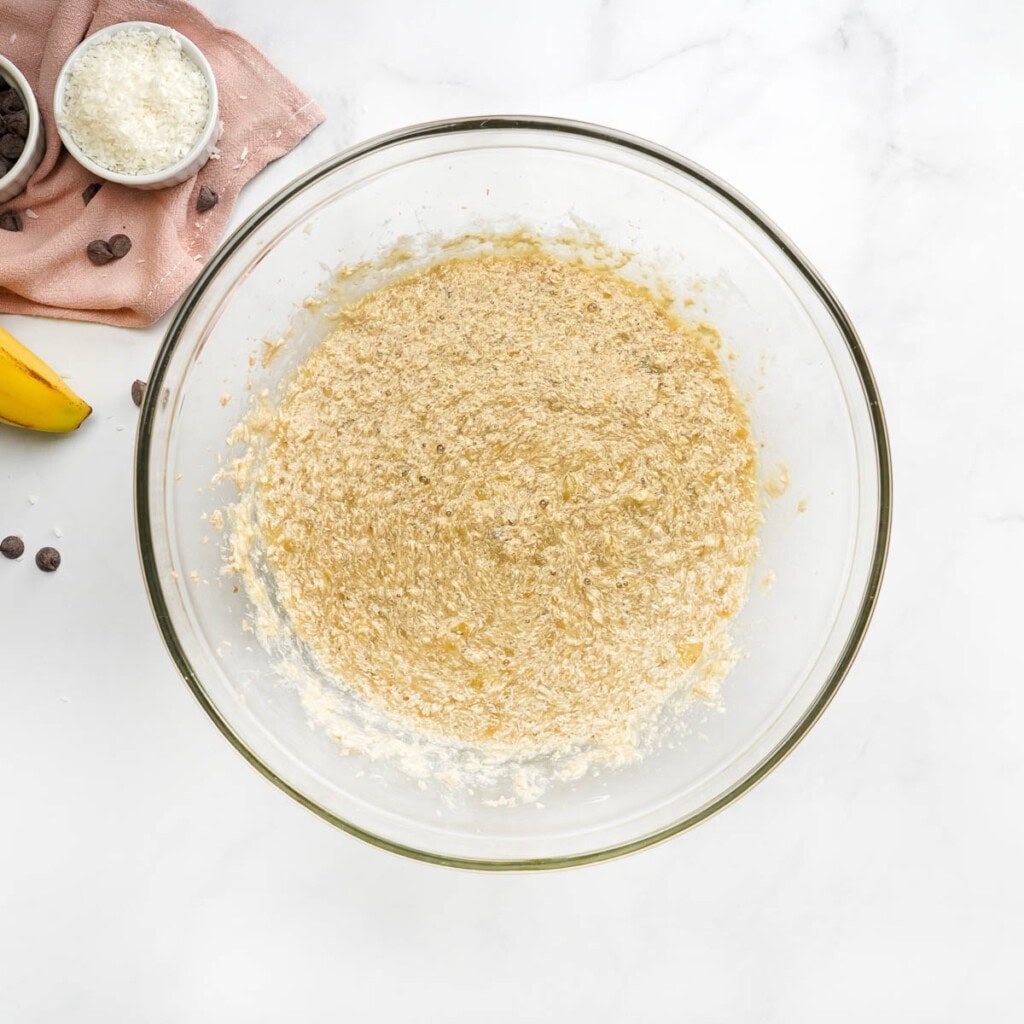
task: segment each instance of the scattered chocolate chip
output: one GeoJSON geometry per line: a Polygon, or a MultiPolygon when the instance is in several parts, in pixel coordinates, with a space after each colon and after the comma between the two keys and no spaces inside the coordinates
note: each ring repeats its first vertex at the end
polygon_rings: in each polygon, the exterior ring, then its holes
{"type": "Polygon", "coordinates": [[[146,392],[147,383],[141,380],[136,379],[132,384],[131,389],[131,395],[133,403],[140,408],[146,392]]]}
{"type": "Polygon", "coordinates": [[[28,130],[28,114],[24,111],[15,111],[3,116],[3,127],[6,132],[15,134],[23,140],[27,138],[28,130]]]}
{"type": "Polygon", "coordinates": [[[6,114],[24,109],[24,104],[19,93],[12,88],[0,94],[0,113],[6,114]]]}
{"type": "Polygon", "coordinates": [[[82,192],[82,199],[84,204],[88,205],[102,186],[102,182],[93,182],[87,186],[82,192]]]}
{"type": "Polygon", "coordinates": [[[109,247],[114,259],[121,259],[132,249],[132,243],[129,237],[124,234],[116,234],[109,239],[109,247]]]}
{"type": "Polygon", "coordinates": [[[37,567],[44,572],[55,572],[61,563],[61,556],[58,550],[52,547],[47,546],[42,548],[36,553],[35,560],[37,567]]]}
{"type": "Polygon", "coordinates": [[[19,214],[12,211],[6,211],[0,215],[0,229],[8,231],[17,232],[22,230],[22,222],[19,214]]]}
{"type": "Polygon", "coordinates": [[[25,546],[23,540],[17,536],[11,535],[4,538],[0,543],[0,554],[9,559],[18,559],[24,552],[25,546]]]}
{"type": "Polygon", "coordinates": [[[105,240],[98,239],[89,243],[86,250],[88,257],[93,264],[99,266],[105,265],[115,258],[110,246],[105,240]]]}
{"type": "Polygon", "coordinates": [[[219,196],[217,192],[205,185],[202,185],[197,198],[196,207],[197,211],[201,213],[209,210],[216,206],[219,201],[219,196]]]}
{"type": "Polygon", "coordinates": [[[25,146],[25,140],[11,132],[9,132],[0,136],[0,155],[9,160],[15,161],[20,158],[25,146]]]}

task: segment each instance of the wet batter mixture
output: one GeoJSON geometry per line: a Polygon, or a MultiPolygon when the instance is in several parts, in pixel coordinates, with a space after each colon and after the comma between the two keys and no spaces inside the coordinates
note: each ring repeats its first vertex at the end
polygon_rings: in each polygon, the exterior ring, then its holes
{"type": "Polygon", "coordinates": [[[710,652],[722,652],[725,624],[743,602],[760,524],[753,442],[746,413],[719,362],[714,329],[680,325],[651,294],[615,274],[537,253],[452,259],[377,290],[346,309],[335,330],[289,381],[270,415],[249,426],[259,437],[239,466],[253,493],[249,523],[235,525],[257,537],[294,630],[338,681],[374,705],[425,732],[488,748],[530,753],[586,747],[627,758],[668,694],[690,680],[710,652]]]}

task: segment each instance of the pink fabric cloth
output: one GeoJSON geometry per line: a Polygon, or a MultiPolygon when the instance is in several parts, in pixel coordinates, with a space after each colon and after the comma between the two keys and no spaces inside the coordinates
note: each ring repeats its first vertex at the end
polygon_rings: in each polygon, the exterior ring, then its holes
{"type": "Polygon", "coordinates": [[[41,315],[122,325],[148,325],[165,313],[196,277],[218,243],[241,188],[268,163],[289,151],[325,118],[319,107],[271,65],[262,53],[236,33],[220,28],[184,0],[0,0],[0,51],[18,66],[32,86],[45,122],[46,154],[24,193],[0,205],[0,211],[19,211],[24,226],[21,232],[0,231],[0,312],[41,315]],[[87,35],[107,25],[128,20],[147,20],[170,26],[192,39],[206,56],[216,77],[224,131],[218,144],[221,159],[211,159],[196,177],[174,188],[142,192],[106,182],[86,207],[80,193],[96,179],[64,151],[55,126],[52,97],[57,76],[70,51],[87,35]],[[127,233],[134,246],[125,258],[96,268],[85,256],[89,241],[127,233]],[[196,199],[203,184],[219,193],[219,204],[207,213],[196,213],[196,199]]]}

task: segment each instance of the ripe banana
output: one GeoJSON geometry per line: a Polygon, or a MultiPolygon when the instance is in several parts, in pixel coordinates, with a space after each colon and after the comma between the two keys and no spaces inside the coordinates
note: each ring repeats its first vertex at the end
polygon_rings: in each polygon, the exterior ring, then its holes
{"type": "Polygon", "coordinates": [[[31,429],[50,432],[68,432],[76,429],[91,412],[91,407],[73,392],[51,368],[0,326],[0,421],[31,429]]]}

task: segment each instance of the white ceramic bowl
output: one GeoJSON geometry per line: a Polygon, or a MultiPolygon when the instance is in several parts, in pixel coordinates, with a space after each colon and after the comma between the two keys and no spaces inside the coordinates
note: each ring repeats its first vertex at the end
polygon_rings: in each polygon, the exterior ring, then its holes
{"type": "Polygon", "coordinates": [[[17,67],[0,54],[0,73],[21,96],[25,109],[28,114],[29,128],[25,147],[21,155],[7,174],[0,178],[0,203],[8,201],[23,192],[29,180],[41,161],[45,150],[45,135],[37,103],[29,84],[17,67]]]}
{"type": "Polygon", "coordinates": [[[57,79],[54,94],[54,111],[61,140],[74,159],[93,174],[102,179],[135,188],[149,190],[169,187],[182,183],[195,175],[206,163],[215,149],[220,133],[218,93],[215,78],[207,60],[198,47],[184,35],[166,26],[146,21],[128,21],[109,26],[88,37],[73,51],[64,64],[57,79]],[[192,149],[179,161],[156,172],[135,175],[116,172],[91,159],[77,144],[69,131],[62,126],[67,80],[71,69],[89,48],[116,33],[132,28],[149,30],[159,33],[170,34],[179,40],[183,50],[201,71],[208,85],[210,101],[204,129],[192,149]]]}

